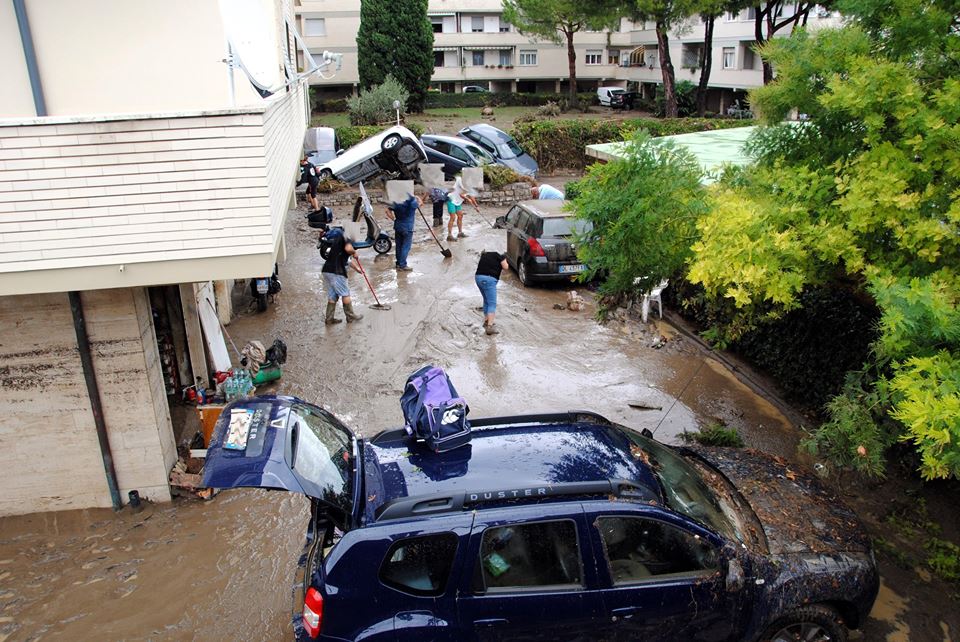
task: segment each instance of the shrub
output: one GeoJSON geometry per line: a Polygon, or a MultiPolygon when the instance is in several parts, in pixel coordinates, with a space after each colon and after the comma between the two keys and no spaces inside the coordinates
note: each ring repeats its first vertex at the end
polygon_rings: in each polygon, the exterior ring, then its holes
{"type": "Polygon", "coordinates": [[[350,116],[351,125],[375,125],[391,121],[396,118],[396,111],[393,106],[394,101],[400,101],[400,116],[405,114],[409,92],[394,78],[388,75],[382,84],[374,86],[369,90],[361,92],[359,96],[350,98],[346,100],[350,116]]]}
{"type": "Polygon", "coordinates": [[[499,189],[509,184],[517,182],[521,180],[521,176],[511,169],[505,166],[494,164],[488,164],[483,167],[484,173],[484,182],[490,184],[491,189],[499,189]]]}
{"type": "Polygon", "coordinates": [[[536,110],[536,116],[546,118],[560,116],[561,112],[559,105],[554,102],[548,102],[547,104],[540,107],[536,110]]]}
{"type": "Polygon", "coordinates": [[[316,100],[315,107],[317,111],[329,113],[340,113],[348,111],[347,98],[337,98],[335,99],[325,99],[317,101],[316,100]]]}
{"type": "Polygon", "coordinates": [[[742,448],[745,444],[736,429],[727,427],[719,423],[714,423],[696,432],[685,432],[681,434],[681,438],[686,441],[692,441],[704,446],[742,448]]]}
{"type": "Polygon", "coordinates": [[[551,172],[561,168],[582,169],[595,161],[586,156],[585,149],[587,145],[626,140],[635,131],[642,129],[654,137],[733,127],[744,126],[742,121],[722,119],[665,119],[641,118],[617,121],[599,119],[516,122],[511,132],[521,147],[538,161],[542,171],[551,172]]]}
{"type": "MultiPolygon", "coordinates": [[[[695,115],[697,111],[696,99],[697,87],[694,83],[686,80],[676,81],[675,90],[679,117],[686,117],[695,115]]],[[[665,107],[665,99],[662,85],[658,85],[654,101],[654,114],[659,117],[664,117],[666,112],[665,107]]]]}
{"type": "MultiPolygon", "coordinates": [[[[346,149],[392,126],[392,123],[384,125],[354,126],[344,126],[335,128],[336,135],[342,148],[346,149]]],[[[414,123],[405,123],[405,126],[418,137],[422,135],[423,129],[421,125],[414,123]]]]}

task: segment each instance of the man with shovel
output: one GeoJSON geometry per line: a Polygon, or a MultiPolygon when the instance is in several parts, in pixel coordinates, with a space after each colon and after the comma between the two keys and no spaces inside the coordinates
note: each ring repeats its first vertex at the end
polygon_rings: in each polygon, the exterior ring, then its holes
{"type": "Polygon", "coordinates": [[[362,273],[355,257],[356,251],[350,241],[341,233],[335,238],[328,256],[321,270],[328,298],[325,317],[325,325],[340,323],[342,320],[334,316],[338,299],[342,298],[345,317],[348,323],[361,320],[364,316],[354,312],[347,277],[346,269],[348,265],[358,273],[362,273]]]}
{"type": "Polygon", "coordinates": [[[423,202],[421,198],[410,194],[406,200],[401,203],[394,202],[386,209],[386,217],[394,221],[394,226],[396,246],[396,270],[405,272],[413,270],[407,264],[407,259],[412,245],[415,215],[423,202]]]}

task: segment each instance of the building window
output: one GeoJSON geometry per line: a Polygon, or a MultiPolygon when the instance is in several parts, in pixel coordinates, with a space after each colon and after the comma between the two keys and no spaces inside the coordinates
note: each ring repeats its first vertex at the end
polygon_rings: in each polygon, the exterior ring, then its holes
{"type": "Polygon", "coordinates": [[[485,52],[482,50],[474,50],[472,53],[472,62],[473,66],[483,66],[485,61],[484,54],[485,52]]]}
{"type": "Polygon", "coordinates": [[[722,57],[723,69],[735,69],[735,48],[731,47],[724,47],[722,50],[722,57]]]}
{"type": "Polygon", "coordinates": [[[608,50],[608,64],[615,65],[620,65],[620,57],[621,55],[620,50],[608,50]]]}
{"type": "Polygon", "coordinates": [[[499,50],[499,64],[505,66],[512,65],[512,50],[499,50]]]}
{"type": "Polygon", "coordinates": [[[443,33],[443,17],[432,17],[430,18],[433,30],[433,33],[443,33]]]}
{"type": "Polygon", "coordinates": [[[737,21],[738,17],[738,12],[733,12],[729,11],[725,13],[724,20],[726,22],[732,22],[737,21]]]}
{"type": "Polygon", "coordinates": [[[590,65],[598,65],[602,64],[603,50],[587,50],[586,53],[585,64],[590,65]]]}
{"type": "Polygon", "coordinates": [[[326,36],[325,19],[321,18],[306,18],[304,22],[304,36],[311,37],[326,36]]]}
{"type": "Polygon", "coordinates": [[[743,69],[751,70],[755,68],[755,55],[753,51],[749,45],[745,45],[743,49],[743,69]]]}
{"type": "Polygon", "coordinates": [[[504,21],[502,17],[498,17],[499,25],[499,33],[505,33],[510,31],[510,24],[504,21]]]}
{"type": "Polygon", "coordinates": [[[445,51],[434,51],[434,67],[445,67],[445,51]]]}
{"type": "Polygon", "coordinates": [[[481,16],[475,16],[471,18],[471,31],[475,33],[484,32],[484,18],[481,16]]]}
{"type": "Polygon", "coordinates": [[[702,44],[684,44],[682,47],[682,56],[681,65],[683,68],[694,69],[698,68],[700,64],[700,53],[702,49],[702,44]]]}
{"type": "Polygon", "coordinates": [[[645,49],[645,57],[646,63],[649,68],[659,68],[658,52],[655,48],[653,49],[645,49]]]}
{"type": "Polygon", "coordinates": [[[756,18],[756,7],[749,7],[746,11],[746,16],[745,20],[750,21],[754,21],[756,18]]]}
{"type": "Polygon", "coordinates": [[[537,59],[537,50],[521,50],[519,53],[519,64],[523,66],[534,66],[538,64],[537,59]]]}

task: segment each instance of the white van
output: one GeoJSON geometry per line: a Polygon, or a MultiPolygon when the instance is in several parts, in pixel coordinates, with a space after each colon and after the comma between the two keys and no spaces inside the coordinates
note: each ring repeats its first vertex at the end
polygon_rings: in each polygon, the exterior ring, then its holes
{"type": "Polygon", "coordinates": [[[598,87],[597,94],[600,105],[610,107],[619,106],[620,102],[615,96],[622,95],[626,91],[621,87],[598,87]]]}

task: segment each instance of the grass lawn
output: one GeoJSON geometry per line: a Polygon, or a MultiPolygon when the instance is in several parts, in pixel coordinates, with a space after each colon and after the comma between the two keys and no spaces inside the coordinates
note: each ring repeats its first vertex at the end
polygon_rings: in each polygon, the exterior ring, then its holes
{"type": "MultiPolygon", "coordinates": [[[[487,122],[500,129],[508,131],[513,125],[515,120],[522,115],[536,113],[537,107],[508,106],[494,108],[494,118],[481,119],[481,107],[458,107],[430,109],[420,114],[408,114],[405,118],[405,123],[416,123],[422,125],[424,133],[454,135],[463,127],[479,122],[487,122]]],[[[614,110],[594,106],[589,113],[573,112],[562,114],[559,119],[613,119],[618,120],[648,116],[647,112],[614,110]]],[[[337,127],[349,125],[348,113],[315,113],[311,121],[311,126],[320,126],[337,127]]]]}

